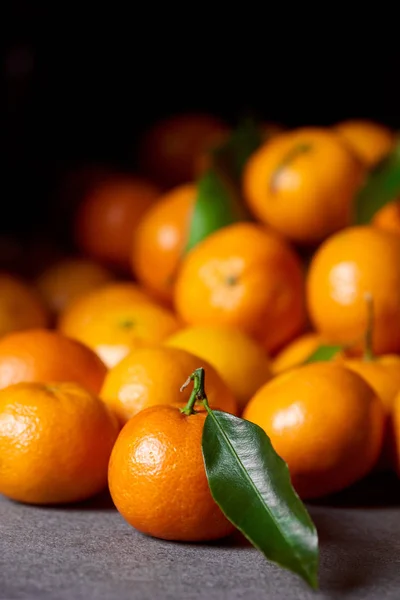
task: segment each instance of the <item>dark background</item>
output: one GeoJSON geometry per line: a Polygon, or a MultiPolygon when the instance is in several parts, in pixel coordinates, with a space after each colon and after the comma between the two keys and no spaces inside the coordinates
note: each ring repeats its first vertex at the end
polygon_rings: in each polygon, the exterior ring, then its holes
{"type": "MultiPolygon", "coordinates": [[[[20,0],[7,4],[2,23],[2,104],[1,137],[3,160],[3,190],[1,232],[46,230],[49,207],[56,203],[60,184],[68,170],[85,163],[103,163],[133,170],[134,144],[138,134],[157,117],[185,110],[199,110],[212,112],[232,122],[249,111],[264,119],[290,126],[333,123],[346,118],[371,118],[400,129],[400,54],[396,47],[396,39],[373,14],[368,25],[359,17],[354,26],[348,23],[348,14],[325,14],[316,23],[311,19],[305,27],[286,5],[279,16],[259,12],[245,4],[242,13],[217,12],[215,7],[193,6],[185,12],[172,13],[168,5],[163,14],[157,5],[150,4],[139,14],[135,5],[133,18],[110,6],[100,15],[98,7],[83,14],[82,7],[47,9],[20,0]]],[[[386,25],[394,18],[386,14],[386,25]]]]}

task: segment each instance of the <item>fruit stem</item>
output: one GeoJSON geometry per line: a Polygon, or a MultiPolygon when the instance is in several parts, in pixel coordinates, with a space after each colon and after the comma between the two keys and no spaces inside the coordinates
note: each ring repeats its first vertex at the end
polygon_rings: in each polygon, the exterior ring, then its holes
{"type": "Polygon", "coordinates": [[[373,333],[373,322],[374,318],[373,303],[373,298],[371,293],[367,292],[364,296],[366,302],[367,308],[367,324],[365,332],[364,343],[364,348],[363,361],[370,361],[374,360],[373,345],[372,337],[373,333]]]}
{"type": "Polygon", "coordinates": [[[188,402],[184,408],[180,410],[185,415],[189,416],[195,413],[194,406],[196,402],[204,402],[205,405],[207,405],[207,397],[205,391],[205,373],[204,368],[200,367],[193,372],[188,378],[179,390],[182,391],[193,381],[193,389],[188,402]]]}

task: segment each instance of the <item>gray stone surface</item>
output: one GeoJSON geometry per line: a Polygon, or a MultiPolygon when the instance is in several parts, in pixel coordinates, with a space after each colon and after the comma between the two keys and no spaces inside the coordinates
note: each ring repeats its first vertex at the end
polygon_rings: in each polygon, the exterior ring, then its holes
{"type": "Polygon", "coordinates": [[[381,484],[377,482],[372,493],[361,487],[354,498],[351,494],[323,504],[308,506],[319,530],[321,553],[320,576],[320,592],[313,592],[297,577],[267,562],[263,556],[238,536],[226,542],[204,545],[170,543],[146,537],[133,530],[112,507],[107,497],[80,506],[65,508],[42,508],[25,506],[0,499],[0,600],[7,600],[215,600],[318,600],[323,599],[400,600],[400,490],[382,494],[381,484]],[[360,506],[367,498],[373,506],[360,506]]]}

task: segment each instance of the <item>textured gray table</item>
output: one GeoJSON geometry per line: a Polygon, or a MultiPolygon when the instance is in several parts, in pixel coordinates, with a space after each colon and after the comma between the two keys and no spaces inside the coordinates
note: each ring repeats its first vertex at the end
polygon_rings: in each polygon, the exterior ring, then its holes
{"type": "Polygon", "coordinates": [[[314,594],[297,577],[270,564],[261,555],[238,536],[224,543],[201,545],[168,543],[140,535],[127,525],[114,509],[107,497],[73,508],[40,508],[24,506],[0,499],[0,600],[28,599],[33,600],[201,600],[263,600],[311,600],[343,598],[365,600],[400,600],[400,491],[397,482],[375,479],[324,503],[308,506],[319,530],[321,548],[320,591],[314,594]],[[364,504],[367,497],[370,506],[364,504]]]}

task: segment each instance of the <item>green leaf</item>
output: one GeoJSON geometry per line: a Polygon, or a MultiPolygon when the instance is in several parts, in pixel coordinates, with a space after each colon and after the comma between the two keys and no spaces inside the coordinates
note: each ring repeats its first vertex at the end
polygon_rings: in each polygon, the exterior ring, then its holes
{"type": "Polygon", "coordinates": [[[398,141],[393,151],[385,158],[370,172],[361,188],[356,196],[355,203],[355,213],[354,218],[356,224],[364,224],[369,223],[377,211],[390,202],[396,200],[400,194],[400,141],[398,141]]]}
{"type": "Polygon", "coordinates": [[[190,224],[188,238],[184,253],[185,254],[200,242],[213,232],[223,227],[239,221],[248,220],[249,216],[247,211],[235,187],[229,179],[221,172],[215,168],[211,168],[198,180],[197,191],[197,197],[195,202],[190,224]]]}
{"type": "Polygon", "coordinates": [[[208,412],[203,431],[202,448],[206,471],[212,496],[228,519],[243,533],[246,538],[270,560],[298,574],[313,588],[318,587],[318,538],[316,529],[306,509],[292,486],[287,465],[275,452],[267,435],[260,427],[250,422],[220,411],[213,411],[206,406],[208,412]]]}
{"type": "Polygon", "coordinates": [[[263,133],[261,128],[255,120],[251,118],[247,118],[242,120],[236,128],[232,132],[228,139],[211,152],[213,164],[223,171],[240,189],[243,170],[246,163],[250,157],[264,141],[263,133]]]}
{"type": "Polygon", "coordinates": [[[339,353],[343,350],[343,346],[339,345],[321,345],[305,360],[303,364],[307,364],[315,362],[330,361],[339,353]]]}

